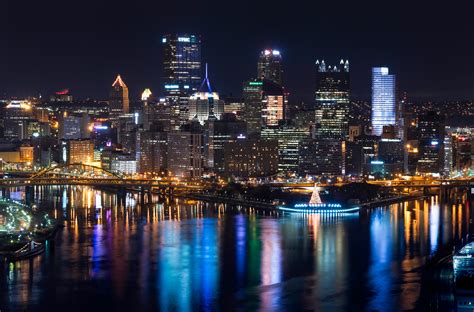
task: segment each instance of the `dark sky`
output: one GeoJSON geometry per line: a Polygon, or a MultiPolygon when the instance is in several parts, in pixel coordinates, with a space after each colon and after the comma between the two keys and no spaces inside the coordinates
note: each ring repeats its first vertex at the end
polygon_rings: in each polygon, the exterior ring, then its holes
{"type": "Polygon", "coordinates": [[[47,94],[62,88],[70,88],[77,97],[106,98],[111,84],[118,72],[122,75],[134,99],[146,87],[159,91],[161,72],[161,35],[170,32],[188,32],[202,35],[203,60],[209,64],[211,82],[220,93],[240,95],[242,82],[256,75],[256,62],[260,50],[269,47],[278,48],[283,54],[285,70],[285,84],[294,98],[311,99],[314,85],[315,60],[324,58],[328,64],[338,63],[340,58],[348,58],[351,64],[352,95],[357,98],[368,98],[370,94],[370,66],[387,65],[398,77],[400,90],[407,91],[412,98],[435,99],[474,99],[474,25],[467,7],[412,5],[402,5],[400,1],[379,1],[376,6],[353,0],[351,5],[334,1],[329,5],[316,1],[222,1],[213,3],[206,1],[98,1],[50,1],[2,0],[0,6],[0,94],[12,96],[47,94]]]}

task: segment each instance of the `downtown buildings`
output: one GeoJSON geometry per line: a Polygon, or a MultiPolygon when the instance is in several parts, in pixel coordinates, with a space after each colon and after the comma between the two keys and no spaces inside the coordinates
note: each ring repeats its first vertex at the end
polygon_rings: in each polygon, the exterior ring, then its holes
{"type": "Polygon", "coordinates": [[[389,67],[374,67],[372,70],[372,114],[371,118],[372,128],[372,132],[374,135],[381,136],[383,131],[383,127],[396,124],[397,111],[396,80],[395,75],[389,73],[389,67]]]}

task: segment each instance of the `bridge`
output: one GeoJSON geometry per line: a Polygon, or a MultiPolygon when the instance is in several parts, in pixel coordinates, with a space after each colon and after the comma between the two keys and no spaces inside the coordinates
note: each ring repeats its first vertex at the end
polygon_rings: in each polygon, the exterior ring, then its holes
{"type": "Polygon", "coordinates": [[[202,190],[207,183],[197,182],[182,182],[170,179],[157,179],[135,178],[125,177],[105,169],[91,165],[81,164],[67,164],[44,169],[29,177],[23,177],[0,179],[0,188],[4,188],[26,186],[50,186],[59,185],[107,187],[135,188],[151,190],[153,188],[181,190],[202,190]]]}

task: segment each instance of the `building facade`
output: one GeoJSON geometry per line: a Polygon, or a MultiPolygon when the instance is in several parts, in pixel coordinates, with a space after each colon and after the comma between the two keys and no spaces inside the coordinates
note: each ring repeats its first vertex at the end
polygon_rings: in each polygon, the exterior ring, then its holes
{"type": "Polygon", "coordinates": [[[122,79],[120,75],[118,75],[112,86],[110,93],[109,106],[110,117],[113,119],[118,118],[120,115],[129,113],[129,99],[128,88],[122,79]]]}
{"type": "Polygon", "coordinates": [[[259,57],[257,69],[258,73],[258,78],[264,80],[264,79],[272,81],[280,85],[283,83],[282,78],[282,72],[283,74],[282,65],[282,58],[281,54],[279,50],[266,49],[261,52],[259,57]]]}
{"type": "Polygon", "coordinates": [[[371,120],[373,135],[382,136],[384,126],[395,125],[397,124],[397,107],[396,84],[396,79],[395,75],[389,73],[389,68],[385,67],[374,67],[372,70],[372,109],[371,120]]]}

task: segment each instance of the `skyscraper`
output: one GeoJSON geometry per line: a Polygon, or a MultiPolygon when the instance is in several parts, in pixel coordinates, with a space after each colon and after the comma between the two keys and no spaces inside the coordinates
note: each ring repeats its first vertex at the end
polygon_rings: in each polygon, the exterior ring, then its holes
{"type": "Polygon", "coordinates": [[[194,35],[188,35],[168,34],[161,39],[164,46],[163,74],[164,90],[166,98],[170,108],[170,126],[172,130],[177,130],[189,120],[189,96],[198,90],[201,79],[201,41],[199,37],[194,35]]]}
{"type": "Polygon", "coordinates": [[[386,67],[374,67],[372,70],[372,114],[371,118],[372,126],[372,132],[374,135],[381,136],[383,131],[383,126],[396,125],[397,121],[396,120],[397,114],[396,107],[397,109],[396,90],[396,79],[395,75],[389,73],[389,69],[386,67]]]}
{"type": "Polygon", "coordinates": [[[206,73],[198,92],[194,93],[189,100],[189,119],[191,120],[195,118],[203,125],[206,120],[215,119],[219,119],[223,113],[224,109],[224,102],[220,100],[218,92],[213,92],[210,82],[208,78],[207,63],[206,65],[206,73]]]}
{"type": "Polygon", "coordinates": [[[125,113],[125,114],[129,113],[129,103],[128,88],[119,74],[116,79],[112,85],[112,88],[110,92],[110,100],[109,104],[110,112],[110,117],[114,119],[121,115],[125,113]]]}
{"type": "Polygon", "coordinates": [[[258,79],[265,79],[270,80],[282,86],[282,57],[279,50],[266,49],[261,52],[258,63],[258,79]]]}
{"type": "Polygon", "coordinates": [[[350,97],[349,62],[341,60],[339,67],[335,66],[334,67],[328,66],[327,68],[323,59],[320,64],[319,59],[316,63],[317,67],[317,74],[315,98],[316,99],[315,122],[316,123],[315,132],[316,137],[321,138],[345,139],[348,135],[348,124],[350,97]]]}
{"type": "Polygon", "coordinates": [[[201,81],[201,41],[198,36],[185,34],[181,35],[175,34],[168,34],[161,39],[164,46],[164,52],[163,69],[165,90],[166,92],[174,88],[166,88],[166,85],[177,85],[181,84],[191,93],[196,92],[201,81]]]}
{"type": "Polygon", "coordinates": [[[280,120],[284,119],[284,109],[287,102],[286,95],[282,86],[270,80],[254,79],[244,83],[243,91],[244,105],[242,112],[243,119],[247,122],[248,135],[260,134],[262,126],[276,126],[280,120]]]}

